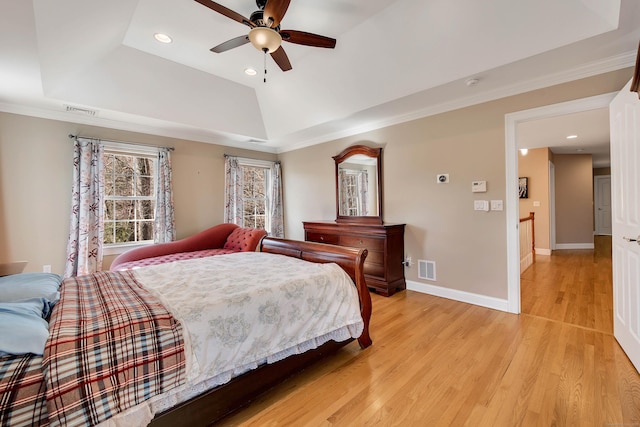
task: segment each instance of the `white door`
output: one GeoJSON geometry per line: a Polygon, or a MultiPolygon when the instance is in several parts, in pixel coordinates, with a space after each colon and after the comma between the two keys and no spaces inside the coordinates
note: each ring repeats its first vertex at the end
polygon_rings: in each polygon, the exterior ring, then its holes
{"type": "Polygon", "coordinates": [[[630,91],[630,83],[615,97],[610,106],[612,193],[612,238],[614,335],[636,368],[640,373],[640,241],[640,168],[640,101],[637,94],[630,91]]]}
{"type": "Polygon", "coordinates": [[[598,235],[612,235],[611,208],[611,178],[608,174],[602,176],[595,176],[594,190],[595,194],[595,230],[598,235]]]}

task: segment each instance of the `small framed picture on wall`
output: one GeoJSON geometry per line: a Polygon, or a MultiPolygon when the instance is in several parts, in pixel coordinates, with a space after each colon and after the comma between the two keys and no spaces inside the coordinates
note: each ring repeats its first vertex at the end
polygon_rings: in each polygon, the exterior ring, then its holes
{"type": "Polygon", "coordinates": [[[528,177],[520,177],[519,180],[519,198],[524,198],[524,199],[528,198],[528,177]]]}

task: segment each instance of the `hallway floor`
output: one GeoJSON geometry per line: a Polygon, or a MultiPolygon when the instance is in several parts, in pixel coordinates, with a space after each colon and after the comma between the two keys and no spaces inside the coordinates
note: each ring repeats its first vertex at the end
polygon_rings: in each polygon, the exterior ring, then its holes
{"type": "Polygon", "coordinates": [[[570,324],[610,334],[613,334],[613,298],[611,248],[611,236],[595,236],[595,250],[566,250],[554,251],[551,256],[536,256],[536,262],[521,274],[521,309],[522,313],[570,324]]]}

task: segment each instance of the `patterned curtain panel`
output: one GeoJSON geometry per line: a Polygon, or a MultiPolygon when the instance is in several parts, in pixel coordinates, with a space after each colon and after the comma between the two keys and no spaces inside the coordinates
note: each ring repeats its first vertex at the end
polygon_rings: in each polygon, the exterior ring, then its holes
{"type": "Polygon", "coordinates": [[[345,216],[349,214],[349,204],[347,191],[348,187],[348,175],[345,169],[339,169],[339,177],[338,175],[339,183],[338,187],[339,197],[338,199],[340,204],[339,209],[339,215],[345,216]]]}
{"type": "Polygon", "coordinates": [[[271,215],[271,231],[270,235],[273,237],[284,238],[284,229],[283,206],[282,186],[281,167],[280,162],[275,162],[272,167],[272,192],[271,215]]]}
{"type": "Polygon", "coordinates": [[[67,248],[67,259],[65,267],[65,277],[86,275],[101,270],[102,264],[102,250],[104,229],[103,222],[104,197],[103,162],[103,146],[99,140],[78,138],[74,144],[74,166],[71,211],[70,230],[67,248]]]}
{"type": "Polygon", "coordinates": [[[240,166],[239,166],[237,157],[231,156],[225,156],[225,200],[224,223],[233,223],[243,226],[243,204],[242,197],[243,193],[242,178],[242,171],[240,166]]]}
{"type": "Polygon", "coordinates": [[[157,187],[154,232],[154,243],[160,243],[169,242],[175,240],[175,226],[173,196],[172,191],[172,171],[170,151],[166,149],[160,149],[158,153],[157,187]]]}
{"type": "Polygon", "coordinates": [[[368,173],[365,169],[358,174],[359,182],[359,204],[360,208],[359,211],[359,215],[364,216],[369,215],[368,204],[368,190],[369,186],[368,181],[368,173]]]}

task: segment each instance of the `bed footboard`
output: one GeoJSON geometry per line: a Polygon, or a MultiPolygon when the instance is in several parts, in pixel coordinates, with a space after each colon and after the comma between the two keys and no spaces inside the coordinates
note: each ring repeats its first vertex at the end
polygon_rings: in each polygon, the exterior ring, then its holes
{"type": "Polygon", "coordinates": [[[367,249],[361,249],[310,242],[299,241],[277,238],[265,237],[259,247],[262,252],[281,254],[317,263],[336,263],[351,277],[355,284],[359,295],[361,312],[364,324],[363,334],[357,339],[361,348],[368,348],[372,343],[369,332],[369,325],[372,309],[371,297],[364,278],[364,262],[368,253],[367,249]]]}

